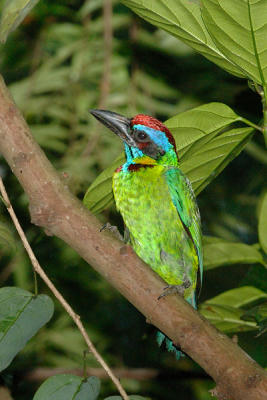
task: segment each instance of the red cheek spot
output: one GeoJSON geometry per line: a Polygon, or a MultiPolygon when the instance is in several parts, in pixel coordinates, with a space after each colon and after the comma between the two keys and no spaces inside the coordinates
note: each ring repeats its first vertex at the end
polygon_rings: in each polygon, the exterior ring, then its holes
{"type": "Polygon", "coordinates": [[[141,150],[148,146],[149,142],[145,142],[141,143],[138,143],[138,148],[141,150]]]}
{"type": "Polygon", "coordinates": [[[116,172],[120,172],[122,170],[122,166],[118,167],[115,171],[116,172]]]}

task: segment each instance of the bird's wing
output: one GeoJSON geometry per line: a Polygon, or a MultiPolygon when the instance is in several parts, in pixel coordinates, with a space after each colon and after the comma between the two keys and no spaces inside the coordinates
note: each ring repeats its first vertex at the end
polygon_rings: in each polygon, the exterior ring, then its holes
{"type": "Polygon", "coordinates": [[[203,267],[202,241],[200,217],[199,210],[197,205],[192,187],[189,181],[179,168],[173,167],[167,169],[164,174],[166,178],[172,201],[176,208],[180,219],[190,239],[193,243],[197,253],[199,262],[199,282],[200,288],[202,283],[203,267]]]}

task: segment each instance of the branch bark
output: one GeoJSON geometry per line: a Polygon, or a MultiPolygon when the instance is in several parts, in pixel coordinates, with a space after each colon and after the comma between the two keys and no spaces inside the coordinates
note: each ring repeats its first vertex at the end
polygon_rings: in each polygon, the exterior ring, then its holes
{"type": "MultiPolygon", "coordinates": [[[[20,237],[24,247],[29,257],[33,267],[34,271],[39,275],[49,288],[75,323],[84,339],[88,347],[89,352],[91,352],[95,358],[106,372],[117,388],[123,399],[124,400],[130,400],[127,394],[120,383],[118,379],[101,356],[96,349],[87,333],[81,320],[79,315],[76,314],[69,304],[64,298],[51,281],[46,274],[39,263],[30,245],[18,220],[10,201],[1,177],[0,178],[0,192],[5,203],[8,211],[20,237]]],[[[35,276],[35,295],[38,295],[36,276],[35,276]]]]}
{"type": "Polygon", "coordinates": [[[72,196],[51,165],[43,152],[34,140],[21,114],[14,104],[2,79],[0,83],[0,150],[29,197],[31,219],[33,223],[44,228],[49,234],[58,236],[73,248],[93,267],[131,302],[139,311],[143,313],[149,322],[156,326],[181,347],[181,349],[196,361],[213,378],[217,385],[215,393],[220,400],[261,400],[267,397],[267,373],[228,337],[218,331],[198,314],[191,306],[178,296],[168,296],[158,301],[158,297],[166,284],[136,256],[130,246],[123,245],[108,232],[100,232],[100,222],[87,211],[77,199],[72,196]]]}

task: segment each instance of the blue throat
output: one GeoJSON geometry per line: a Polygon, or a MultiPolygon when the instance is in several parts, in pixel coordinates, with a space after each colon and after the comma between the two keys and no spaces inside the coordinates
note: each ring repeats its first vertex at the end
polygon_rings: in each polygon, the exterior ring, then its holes
{"type": "Polygon", "coordinates": [[[141,157],[144,156],[143,152],[137,148],[135,147],[131,147],[127,144],[124,141],[124,146],[126,158],[126,162],[123,164],[122,169],[123,172],[128,172],[128,168],[131,164],[135,164],[134,158],[135,160],[137,157],[141,157]]]}

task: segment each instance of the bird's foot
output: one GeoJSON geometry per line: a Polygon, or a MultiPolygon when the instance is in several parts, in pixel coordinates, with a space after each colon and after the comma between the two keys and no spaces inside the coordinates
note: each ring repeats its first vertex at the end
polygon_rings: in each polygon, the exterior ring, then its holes
{"type": "Polygon", "coordinates": [[[179,285],[167,285],[167,286],[163,288],[163,293],[158,297],[158,301],[159,300],[164,297],[173,294],[178,294],[183,297],[184,297],[184,294],[185,290],[189,288],[190,286],[191,285],[189,280],[186,280],[183,284],[179,285]]]}
{"type": "Polygon", "coordinates": [[[178,294],[183,297],[185,289],[182,285],[169,285],[163,288],[163,292],[158,298],[159,301],[162,298],[172,294],[178,294]]]}
{"type": "Polygon", "coordinates": [[[108,230],[112,232],[115,236],[118,239],[123,242],[124,242],[124,239],[120,233],[117,227],[112,225],[108,222],[104,224],[100,230],[100,232],[105,231],[103,230],[108,230]]]}

